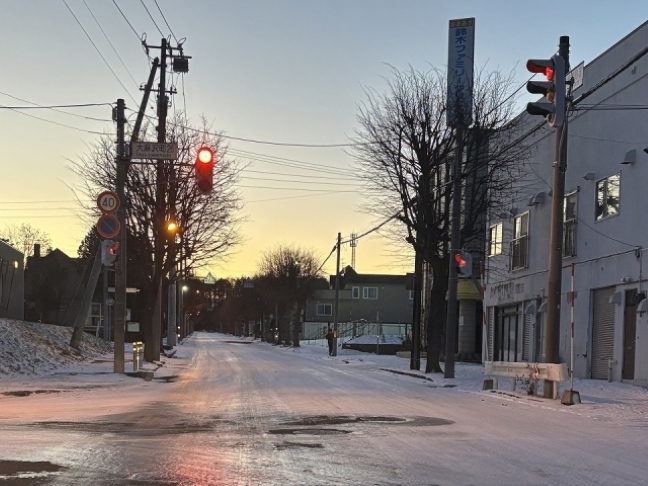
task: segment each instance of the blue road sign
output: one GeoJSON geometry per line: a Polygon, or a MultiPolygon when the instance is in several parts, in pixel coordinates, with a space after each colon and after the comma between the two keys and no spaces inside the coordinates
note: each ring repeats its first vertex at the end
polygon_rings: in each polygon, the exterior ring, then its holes
{"type": "Polygon", "coordinates": [[[120,224],[118,219],[112,214],[103,214],[99,219],[96,226],[99,234],[105,238],[112,238],[119,234],[120,230],[120,224]]]}

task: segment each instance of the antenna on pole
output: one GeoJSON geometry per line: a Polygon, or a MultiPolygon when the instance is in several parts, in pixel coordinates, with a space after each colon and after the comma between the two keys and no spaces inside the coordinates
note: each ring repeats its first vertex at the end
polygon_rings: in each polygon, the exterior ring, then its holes
{"type": "Polygon", "coordinates": [[[357,237],[357,233],[352,233],[350,237],[350,246],[352,250],[351,266],[355,271],[356,267],[356,257],[357,237]]]}

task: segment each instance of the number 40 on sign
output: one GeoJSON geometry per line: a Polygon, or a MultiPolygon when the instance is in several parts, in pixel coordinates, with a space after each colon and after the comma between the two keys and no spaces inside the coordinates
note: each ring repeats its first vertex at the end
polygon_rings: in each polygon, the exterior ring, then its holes
{"type": "Polygon", "coordinates": [[[97,205],[101,212],[105,214],[111,214],[118,210],[120,205],[120,201],[118,197],[114,192],[110,191],[103,191],[97,198],[97,205]]]}

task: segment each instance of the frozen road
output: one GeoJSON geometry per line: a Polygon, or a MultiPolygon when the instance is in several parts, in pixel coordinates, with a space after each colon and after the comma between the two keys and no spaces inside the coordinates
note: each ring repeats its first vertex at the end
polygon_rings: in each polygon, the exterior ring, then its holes
{"type": "Polygon", "coordinates": [[[136,382],[132,385],[16,397],[0,396],[0,485],[301,485],[645,485],[648,480],[648,444],[645,427],[596,420],[544,407],[541,401],[531,404],[482,393],[435,387],[431,382],[388,373],[365,361],[345,364],[342,357],[332,359],[259,344],[244,344],[217,334],[198,334],[185,345],[192,350],[192,358],[179,381],[167,384],[136,382]]]}

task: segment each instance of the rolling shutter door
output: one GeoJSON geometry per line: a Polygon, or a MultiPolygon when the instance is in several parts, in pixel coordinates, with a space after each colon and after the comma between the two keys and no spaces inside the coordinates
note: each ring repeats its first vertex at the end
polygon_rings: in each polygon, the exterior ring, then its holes
{"type": "Polygon", "coordinates": [[[610,297],[614,294],[615,288],[611,287],[593,291],[593,314],[592,337],[591,376],[592,379],[607,379],[608,369],[608,360],[613,358],[615,305],[609,302],[610,297]]]}
{"type": "Polygon", "coordinates": [[[495,307],[488,307],[487,310],[487,355],[486,360],[494,361],[494,326],[495,318],[494,320],[495,312],[495,307]]]}
{"type": "Polygon", "coordinates": [[[524,313],[523,332],[523,342],[522,357],[522,361],[529,361],[530,357],[531,341],[531,316],[524,313]]]}

